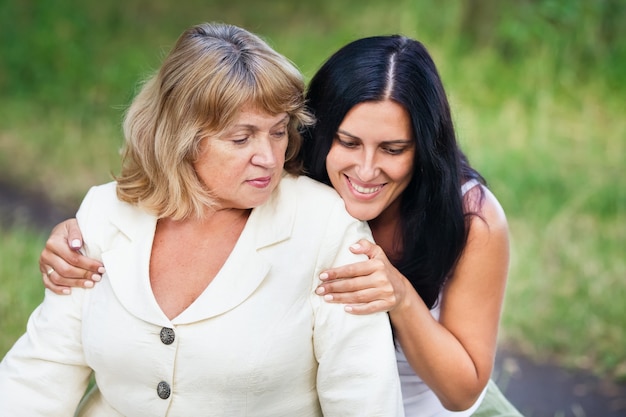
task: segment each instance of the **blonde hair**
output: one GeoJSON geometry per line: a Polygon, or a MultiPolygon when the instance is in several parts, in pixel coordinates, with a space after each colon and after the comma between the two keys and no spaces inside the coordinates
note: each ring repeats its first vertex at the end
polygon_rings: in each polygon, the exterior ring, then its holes
{"type": "Polygon", "coordinates": [[[217,134],[232,124],[242,108],[248,105],[271,114],[287,113],[290,118],[288,129],[289,139],[285,160],[285,170],[294,174],[301,174],[300,148],[302,141],[299,130],[313,123],[313,118],[306,108],[304,98],[304,82],[299,71],[289,60],[275,51],[259,37],[241,28],[228,24],[206,23],[189,28],[181,35],[156,74],[145,83],[127,111],[123,126],[126,141],[124,146],[121,174],[116,178],[118,198],[149,210],[159,217],[168,217],[178,220],[192,216],[201,217],[206,207],[214,205],[214,200],[196,174],[193,164],[199,153],[199,143],[204,136],[217,134]]]}

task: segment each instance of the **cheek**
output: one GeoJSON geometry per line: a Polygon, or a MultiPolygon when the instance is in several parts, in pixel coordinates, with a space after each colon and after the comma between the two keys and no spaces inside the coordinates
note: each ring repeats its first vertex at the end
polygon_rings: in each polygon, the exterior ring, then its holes
{"type": "Polygon", "coordinates": [[[398,173],[398,176],[394,178],[395,185],[393,193],[396,195],[401,195],[407,188],[412,179],[412,170],[410,171],[403,171],[400,173],[398,173]]]}
{"type": "Polygon", "coordinates": [[[212,158],[201,158],[192,165],[198,176],[202,181],[202,182],[206,183],[209,178],[216,172],[220,172],[221,168],[219,163],[220,162],[212,158]]]}
{"type": "Polygon", "coordinates": [[[346,185],[345,180],[343,174],[344,168],[340,161],[332,156],[337,156],[336,152],[335,154],[329,153],[326,159],[326,169],[328,177],[330,181],[330,185],[339,193],[344,200],[348,197],[344,194],[346,193],[346,185]]]}
{"type": "Polygon", "coordinates": [[[338,149],[337,145],[333,144],[327,155],[325,164],[328,175],[332,180],[339,175],[339,170],[341,169],[343,157],[340,149],[338,149]]]}
{"type": "Polygon", "coordinates": [[[274,154],[276,154],[276,158],[280,161],[282,161],[281,165],[283,165],[286,159],[287,151],[288,147],[286,143],[285,145],[280,146],[278,151],[274,154]]]}
{"type": "Polygon", "coordinates": [[[403,184],[408,184],[412,178],[414,169],[414,158],[412,154],[407,154],[405,157],[399,160],[397,159],[388,165],[389,170],[387,172],[388,174],[395,182],[403,184]]]}
{"type": "Polygon", "coordinates": [[[289,142],[285,140],[286,141],[278,141],[273,143],[272,146],[272,152],[275,160],[281,163],[281,167],[283,165],[286,159],[287,150],[289,146],[289,142]]]}

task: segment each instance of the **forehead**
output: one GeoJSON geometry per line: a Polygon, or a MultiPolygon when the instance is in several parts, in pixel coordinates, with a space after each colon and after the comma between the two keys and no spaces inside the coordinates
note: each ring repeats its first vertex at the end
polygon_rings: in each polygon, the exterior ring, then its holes
{"type": "Polygon", "coordinates": [[[373,137],[389,140],[397,140],[402,139],[407,140],[412,138],[412,126],[409,114],[405,108],[396,102],[390,100],[358,103],[346,114],[338,129],[363,139],[373,137]]]}

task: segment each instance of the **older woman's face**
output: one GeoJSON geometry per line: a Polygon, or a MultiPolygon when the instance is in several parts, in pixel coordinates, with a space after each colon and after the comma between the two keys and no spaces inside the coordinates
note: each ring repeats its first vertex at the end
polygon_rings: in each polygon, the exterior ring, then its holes
{"type": "Polygon", "coordinates": [[[289,118],[286,113],[275,115],[268,114],[251,107],[245,107],[240,113],[234,124],[218,136],[206,137],[202,142],[200,156],[193,166],[205,185],[213,194],[221,208],[246,209],[256,207],[266,202],[279,182],[281,177],[288,143],[288,132],[287,127],[289,118]]]}
{"type": "Polygon", "coordinates": [[[412,177],[415,148],[410,119],[407,111],[395,101],[386,100],[378,102],[366,102],[358,104],[347,113],[339,128],[326,160],[326,167],[331,183],[344,200],[347,211],[354,217],[363,220],[372,220],[384,214],[396,217],[399,204],[399,197],[408,185],[412,177]]]}

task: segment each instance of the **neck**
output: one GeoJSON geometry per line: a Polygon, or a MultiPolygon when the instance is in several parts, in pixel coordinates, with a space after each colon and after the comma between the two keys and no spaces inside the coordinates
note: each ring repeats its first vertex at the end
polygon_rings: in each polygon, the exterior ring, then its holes
{"type": "Polygon", "coordinates": [[[163,225],[167,224],[170,227],[176,227],[181,228],[188,227],[199,231],[209,229],[215,230],[216,226],[224,226],[236,224],[248,219],[251,209],[220,209],[216,210],[208,209],[203,217],[199,218],[195,217],[191,217],[181,220],[174,220],[167,218],[159,219],[159,223],[163,225]]]}
{"type": "Polygon", "coordinates": [[[402,244],[400,226],[400,216],[399,205],[395,202],[377,217],[368,222],[375,241],[383,250],[389,259],[393,261],[400,258],[402,251],[402,244]]]}

